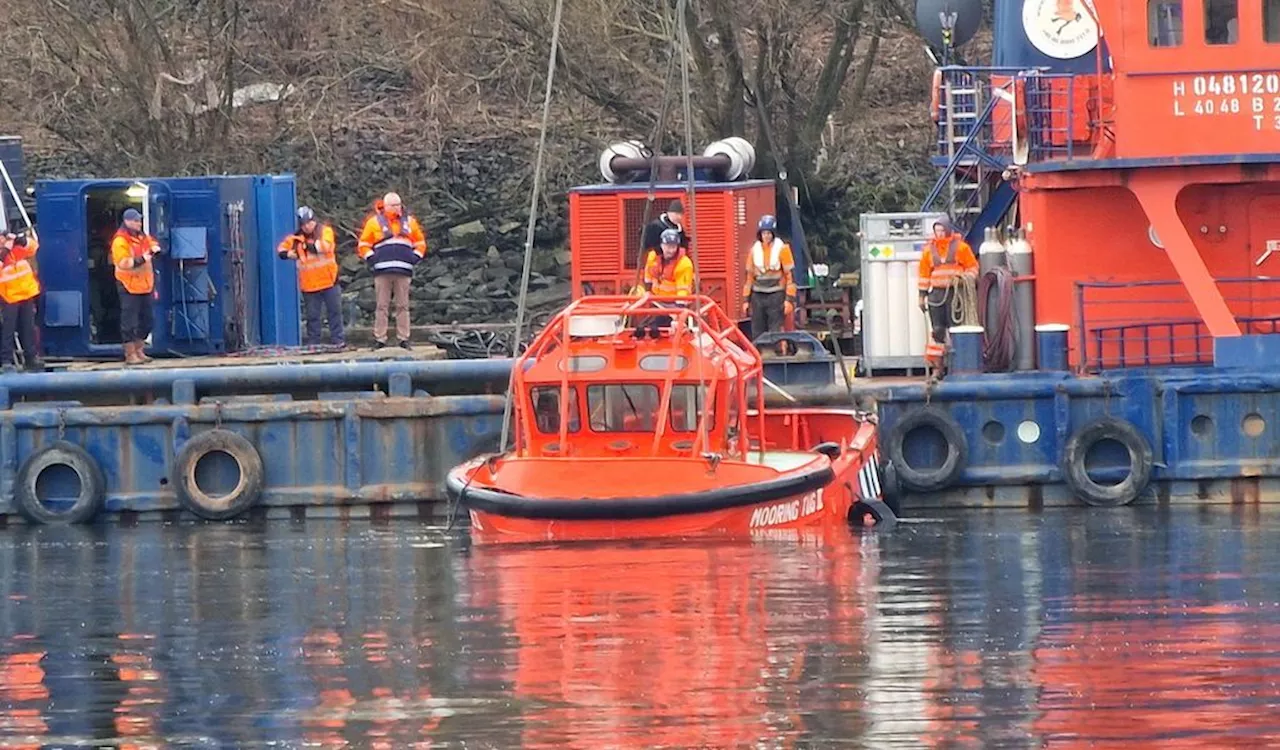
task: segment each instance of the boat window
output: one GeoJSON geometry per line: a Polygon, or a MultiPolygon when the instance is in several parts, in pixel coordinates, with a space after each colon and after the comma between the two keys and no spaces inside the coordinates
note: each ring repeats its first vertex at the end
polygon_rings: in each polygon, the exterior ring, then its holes
{"type": "Polygon", "coordinates": [[[650,384],[609,384],[589,386],[587,390],[590,428],[595,431],[612,432],[652,432],[656,427],[656,416],[660,403],[658,386],[650,384]]]}
{"type": "MultiPolygon", "coordinates": [[[[671,355],[649,355],[640,359],[639,364],[639,369],[647,371],[667,371],[670,367],[671,355]]],[[[675,355],[675,371],[682,371],[688,364],[687,358],[680,355],[675,355]]]]}
{"type": "Polygon", "coordinates": [[[1268,43],[1280,43],[1280,0],[1262,0],[1263,4],[1263,29],[1264,41],[1268,43]]]}
{"type": "MultiPolygon", "coordinates": [[[[705,388],[690,384],[678,384],[673,386],[671,400],[669,422],[672,431],[681,432],[691,432],[696,430],[698,421],[705,404],[705,388]]],[[[715,422],[714,408],[709,416],[709,426],[715,422]]]]}
{"type": "Polygon", "coordinates": [[[1238,38],[1238,0],[1204,0],[1205,43],[1212,45],[1236,44],[1238,38]]]}
{"type": "MultiPolygon", "coordinates": [[[[560,386],[538,386],[531,390],[535,422],[538,431],[545,434],[558,434],[560,430],[560,386]]],[[[580,429],[580,420],[577,391],[575,387],[569,387],[569,432],[574,433],[580,429]]]]}
{"type": "MultiPolygon", "coordinates": [[[[603,355],[581,355],[569,357],[568,372],[597,372],[603,370],[608,365],[608,360],[603,355]]],[[[564,366],[562,361],[561,368],[563,370],[564,366]]]]}
{"type": "Polygon", "coordinates": [[[1183,38],[1182,0],[1148,0],[1148,37],[1152,47],[1176,47],[1181,45],[1183,38]]]}

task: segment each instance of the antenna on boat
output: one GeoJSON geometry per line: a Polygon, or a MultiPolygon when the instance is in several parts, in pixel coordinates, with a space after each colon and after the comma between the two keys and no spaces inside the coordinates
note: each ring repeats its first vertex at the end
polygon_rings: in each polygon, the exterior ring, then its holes
{"type": "Polygon", "coordinates": [[[514,363],[518,356],[526,310],[539,195],[541,186],[545,148],[550,115],[551,101],[561,25],[563,0],[556,0],[553,19],[553,28],[549,58],[541,127],[535,164],[521,280],[512,350],[513,366],[505,397],[501,435],[498,453],[504,453],[507,449],[517,370],[514,363]]]}

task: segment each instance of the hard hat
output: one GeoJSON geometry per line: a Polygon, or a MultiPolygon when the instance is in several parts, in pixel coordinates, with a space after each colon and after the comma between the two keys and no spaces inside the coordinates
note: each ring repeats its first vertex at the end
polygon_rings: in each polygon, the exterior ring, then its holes
{"type": "Polygon", "coordinates": [[[679,245],[681,241],[681,236],[679,231],[674,229],[667,229],[662,232],[660,240],[662,244],[670,244],[679,245]]]}
{"type": "Polygon", "coordinates": [[[297,213],[298,225],[301,226],[315,219],[314,211],[307,206],[302,206],[298,208],[297,213]]]}
{"type": "Polygon", "coordinates": [[[764,215],[759,220],[757,228],[758,231],[768,231],[772,232],[776,229],[777,223],[776,217],[772,215],[764,215]]]}

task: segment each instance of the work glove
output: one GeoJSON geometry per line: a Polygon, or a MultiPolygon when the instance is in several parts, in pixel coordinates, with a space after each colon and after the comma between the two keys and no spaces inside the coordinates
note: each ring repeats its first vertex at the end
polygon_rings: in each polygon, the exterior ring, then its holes
{"type": "Polygon", "coordinates": [[[278,257],[283,260],[289,259],[290,255],[290,251],[281,249],[277,253],[278,257]]]}
{"type": "Polygon", "coordinates": [[[28,239],[25,233],[19,233],[13,236],[13,245],[17,247],[26,247],[28,244],[28,239]]]}
{"type": "Polygon", "coordinates": [[[920,310],[927,313],[927,296],[921,295],[918,300],[918,305],[920,310]]]}
{"type": "Polygon", "coordinates": [[[317,254],[317,249],[316,245],[313,241],[309,241],[305,243],[305,247],[307,252],[313,254],[317,254]]]}

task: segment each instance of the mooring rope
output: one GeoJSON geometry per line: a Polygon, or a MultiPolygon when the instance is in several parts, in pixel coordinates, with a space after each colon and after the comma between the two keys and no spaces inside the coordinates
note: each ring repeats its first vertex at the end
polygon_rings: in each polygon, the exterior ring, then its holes
{"type": "Polygon", "coordinates": [[[507,449],[516,374],[514,360],[518,355],[519,342],[521,341],[526,310],[539,197],[541,187],[546,138],[549,124],[554,75],[557,59],[563,0],[556,0],[553,21],[553,29],[546,81],[541,128],[536,158],[523,265],[512,351],[513,367],[505,398],[499,453],[504,453],[507,449]]]}

